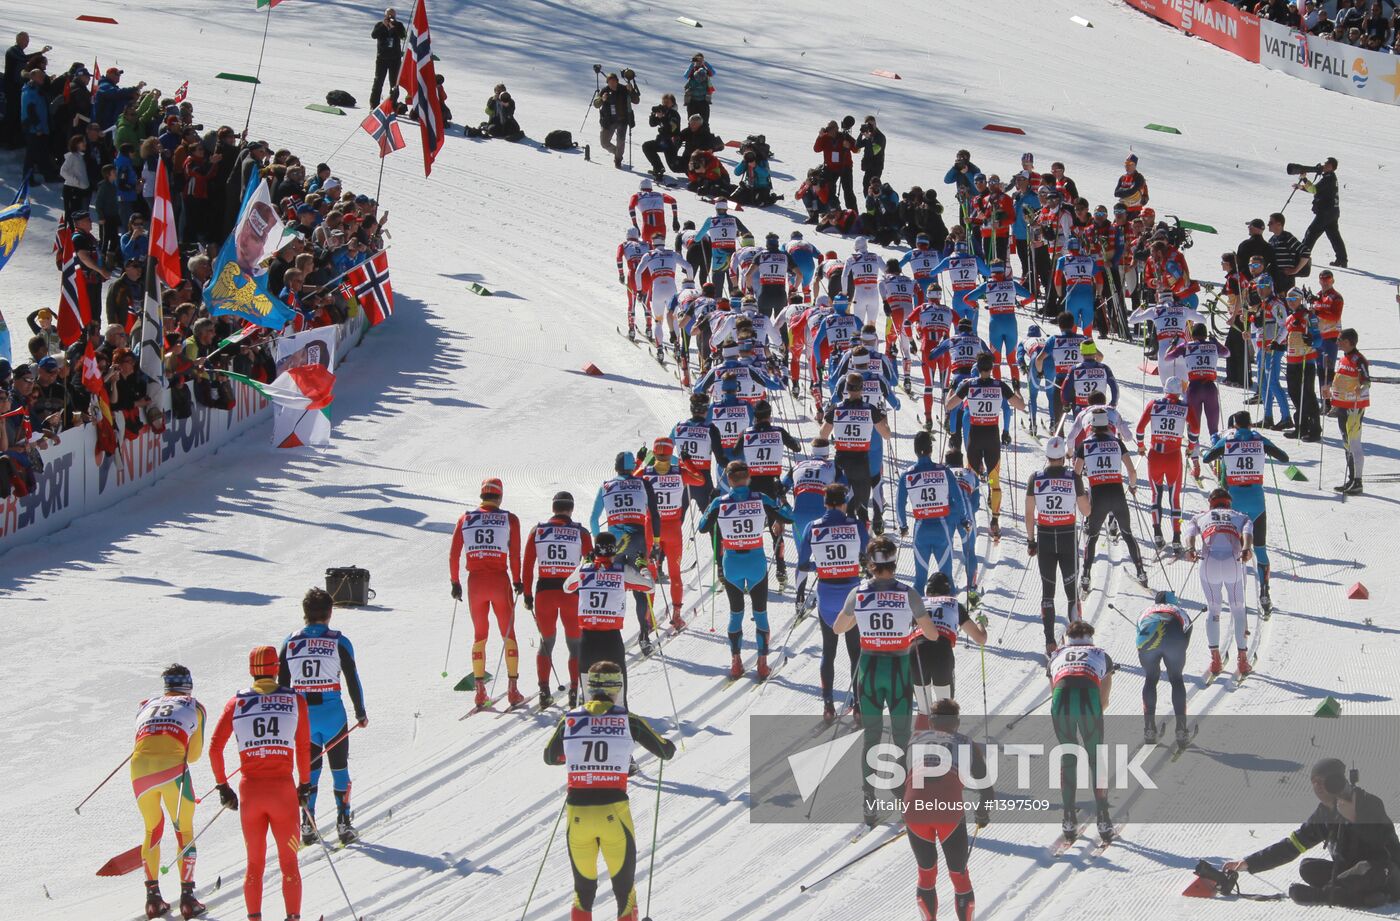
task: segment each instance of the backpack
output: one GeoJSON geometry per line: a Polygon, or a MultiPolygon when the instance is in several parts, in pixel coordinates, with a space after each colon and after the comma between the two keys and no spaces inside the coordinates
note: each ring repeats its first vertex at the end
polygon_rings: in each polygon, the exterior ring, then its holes
{"type": "Polygon", "coordinates": [[[566,130],[560,129],[549,132],[544,139],[544,146],[550,149],[559,150],[573,149],[577,146],[573,140],[570,132],[566,130]]]}
{"type": "Polygon", "coordinates": [[[353,108],[357,105],[355,98],[347,92],[342,90],[333,90],[327,93],[326,98],[327,104],[332,106],[353,108]]]}

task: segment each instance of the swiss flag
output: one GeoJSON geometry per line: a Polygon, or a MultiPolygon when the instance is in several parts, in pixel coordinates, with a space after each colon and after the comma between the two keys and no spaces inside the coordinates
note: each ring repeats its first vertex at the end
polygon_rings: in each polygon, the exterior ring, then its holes
{"type": "Polygon", "coordinates": [[[177,287],[182,279],[178,239],[164,158],[158,158],[157,178],[150,223],[150,257],[162,282],[168,287],[177,287]]]}

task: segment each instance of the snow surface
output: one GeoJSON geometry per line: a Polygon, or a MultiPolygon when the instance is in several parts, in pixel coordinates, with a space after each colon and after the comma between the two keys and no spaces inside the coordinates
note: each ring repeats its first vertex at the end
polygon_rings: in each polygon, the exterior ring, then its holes
{"type": "MultiPolygon", "coordinates": [[[[128,751],[131,714],[169,661],[187,663],[212,713],[245,681],[246,649],[279,639],[299,623],[298,597],[329,565],[370,568],[377,602],[334,618],[356,643],[373,723],[353,739],[354,798],[365,842],[335,856],[359,912],[370,919],[518,918],[562,799],[562,773],[540,762],[548,718],[479,716],[459,723],[469,702],[440,677],[451,608],[444,564],[451,525],[487,474],[506,479],[506,504],[527,522],[544,517],[555,489],[590,497],[618,450],[647,442],[686,413],[675,379],[612,332],[624,313],[611,262],[637,175],[528,145],[450,137],[430,181],[422,178],[416,132],[406,126],[411,148],[388,160],[381,199],[391,211],[397,314],[352,355],[337,388],[335,444],[319,455],[271,451],[264,426],[119,506],[0,558],[6,680],[0,823],[11,834],[0,889],[14,917],[109,920],[139,913],[140,879],[96,879],[99,864],[138,841],[140,822],[121,776],[75,817],[71,808],[128,751]],[[488,300],[466,290],[477,279],[498,293],[488,300]],[[589,361],[608,376],[580,376],[589,361]]],[[[1059,158],[1092,201],[1106,201],[1126,150],[1138,152],[1158,210],[1219,227],[1187,253],[1199,277],[1214,278],[1215,254],[1238,243],[1245,220],[1278,209],[1288,192],[1283,163],[1339,156],[1352,265],[1337,281],[1376,373],[1365,498],[1342,502],[1328,489],[1342,477],[1342,457],[1329,427],[1322,477],[1316,452],[1299,452],[1306,483],[1284,485],[1294,556],[1272,526],[1277,614],[1265,635],[1257,679],[1189,688],[1191,712],[1308,714],[1330,692],[1348,713],[1393,713],[1398,633],[1387,601],[1397,584],[1384,537],[1396,500],[1394,216],[1398,113],[1250,65],[1109,1],[946,0],[933,7],[824,0],[756,7],[530,0],[495,5],[433,0],[434,41],[457,120],[474,120],[493,83],[509,85],[530,138],[577,126],[591,90],[590,64],[637,68],[649,107],[699,47],[717,67],[714,125],[727,138],[766,132],[784,191],[815,161],[810,140],[827,119],[876,112],[889,139],[888,179],[937,187],[958,146],[1004,176],[1032,149],[1042,170],[1059,158]],[[1361,578],[1376,600],[1348,603],[1343,590],[1361,578]],[[989,121],[1023,126],[1026,138],[981,132],[989,121]],[[1180,137],[1142,130],[1147,121],[1178,126],[1180,137]],[[898,83],[868,75],[876,67],[899,72],[898,83]],[[704,29],[682,27],[676,15],[700,16],[704,29]]],[[[702,607],[692,629],[665,647],[686,748],[666,771],[651,914],[658,919],[912,918],[913,860],[899,843],[805,895],[797,888],[854,855],[849,827],[750,826],[746,813],[749,715],[816,711],[817,646],[811,621],[793,634],[799,655],[770,687],[716,691],[727,650],[702,607]]],[[[1280,835],[1280,827],[1138,826],[1099,860],[1044,858],[1049,828],[994,824],[978,837],[971,864],[980,918],[1054,917],[1075,909],[1117,917],[1302,917],[1292,906],[1179,900],[1196,858],[1238,856],[1280,835]]],[[[58,66],[95,56],[168,91],[187,78],[202,122],[242,125],[249,87],[211,79],[220,70],[252,72],[264,22],[248,3],[106,3],[118,26],[74,23],[76,6],[19,0],[9,8],[58,66]]],[[[368,99],[375,4],[294,0],[276,9],[251,132],[314,162],[328,157],[352,189],[372,188],[379,163],[356,122],[304,110],[337,86],[368,99]]],[[[989,575],[991,626],[1006,639],[987,648],[988,696],[994,710],[1023,711],[1044,692],[1029,656],[1039,648],[1033,577],[1009,612],[1024,563],[1022,534],[1012,528],[989,575]]],[[[56,296],[49,246],[59,190],[39,191],[28,240],[4,274],[5,307],[22,350],[17,319],[56,296]]],[[[243,846],[234,820],[225,816],[199,844],[199,881],[212,918],[242,918],[243,846]]],[[[528,918],[562,918],[572,890],[563,846],[554,842],[528,918]]],[[[305,917],[348,918],[323,854],[304,854],[305,917]]],[[[632,666],[637,709],[670,724],[660,659],[632,666]]],[[[655,794],[642,779],[633,798],[643,899],[655,794]]],[[[1109,651],[1132,659],[1129,627],[1094,603],[1089,610],[1109,651]]],[[[1094,581],[1113,578],[1117,606],[1134,611],[1149,595],[1101,562],[1094,581]]],[[[790,230],[792,210],[742,213],[755,233],[790,230]]],[[[469,666],[465,611],[450,654],[453,681],[469,666]]],[[[1003,465],[1019,483],[1037,460],[1023,441],[1003,465]]],[[[1144,397],[1137,374],[1123,370],[1125,415],[1133,418],[1144,397]]],[[[1124,675],[1112,711],[1137,712],[1136,681],[1124,675]]],[[[978,656],[959,654],[959,687],[979,687],[978,656]]],[[[912,405],[898,415],[901,458],[916,427],[912,405]]],[[[790,596],[772,605],[775,638],[790,626],[790,596]]],[[[1108,346],[1118,369],[1137,367],[1133,348],[1108,346]]],[[[682,217],[702,219],[708,208],[680,192],[682,217]]],[[[1252,885],[1259,892],[1294,879],[1285,868],[1252,885]]],[[[533,628],[524,628],[524,675],[532,675],[533,628]]],[[[1302,195],[1288,211],[1299,234],[1308,216],[1302,195]]],[[[1200,675],[1206,650],[1193,644],[1188,672],[1200,675]]],[[[199,789],[212,783],[204,760],[193,769],[199,789]]],[[[578,139],[598,147],[594,116],[578,139]]],[[[269,918],[281,902],[269,875],[269,918]]],[[[604,884],[597,917],[613,910],[604,884]]]]}

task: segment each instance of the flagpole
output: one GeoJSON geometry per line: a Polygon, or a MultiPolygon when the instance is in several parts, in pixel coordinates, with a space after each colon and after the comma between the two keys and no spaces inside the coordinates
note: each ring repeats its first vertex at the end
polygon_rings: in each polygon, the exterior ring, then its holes
{"type": "Polygon", "coordinates": [[[274,4],[270,1],[268,5],[258,64],[255,73],[255,80],[245,123],[244,134],[245,138],[251,122],[251,114],[260,80],[260,75],[270,23],[272,11],[274,4]]]}
{"type": "Polygon", "coordinates": [[[379,174],[376,189],[375,201],[379,202],[380,192],[382,188],[382,181],[384,172],[385,162],[387,158],[385,154],[381,152],[379,174]]]}

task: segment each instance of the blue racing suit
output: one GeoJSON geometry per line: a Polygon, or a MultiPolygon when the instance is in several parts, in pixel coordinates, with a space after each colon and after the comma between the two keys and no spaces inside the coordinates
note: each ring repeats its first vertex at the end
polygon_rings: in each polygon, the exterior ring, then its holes
{"type": "Polygon", "coordinates": [[[973,517],[959,479],[951,468],[935,462],[928,456],[921,456],[900,476],[896,499],[896,515],[901,534],[907,530],[907,507],[911,505],[914,517],[913,542],[915,553],[914,588],[923,594],[931,562],[952,581],[953,573],[953,549],[955,534],[961,532],[964,538],[964,552],[969,544],[967,539],[973,528],[973,517]]]}
{"type": "Polygon", "coordinates": [[[348,690],[357,723],[367,717],[352,644],[347,637],[323,623],[311,623],[285,638],[279,653],[279,681],[283,686],[292,688],[307,699],[312,760],[310,777],[311,791],[307,807],[313,817],[323,759],[331,763],[334,792],[339,813],[348,816],[351,784],[348,766],[348,722],[341,689],[348,690]],[[323,756],[323,749],[339,737],[339,741],[323,756]]]}

